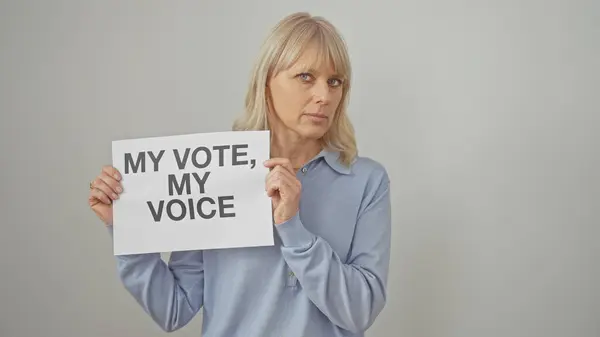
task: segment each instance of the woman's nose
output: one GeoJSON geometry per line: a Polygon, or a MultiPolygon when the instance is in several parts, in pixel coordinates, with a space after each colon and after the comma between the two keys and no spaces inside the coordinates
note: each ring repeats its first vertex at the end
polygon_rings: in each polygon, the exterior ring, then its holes
{"type": "Polygon", "coordinates": [[[324,104],[329,102],[330,96],[330,88],[327,82],[328,81],[317,81],[314,86],[313,89],[313,95],[317,102],[323,103],[324,104]]]}

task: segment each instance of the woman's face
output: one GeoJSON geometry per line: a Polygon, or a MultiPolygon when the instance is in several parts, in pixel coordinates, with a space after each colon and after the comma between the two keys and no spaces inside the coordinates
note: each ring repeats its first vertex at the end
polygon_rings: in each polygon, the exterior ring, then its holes
{"type": "Polygon", "coordinates": [[[336,111],[342,97],[342,80],[340,76],[334,73],[332,66],[328,64],[317,65],[318,50],[308,47],[295,64],[288,69],[281,72],[268,81],[268,94],[270,95],[271,109],[276,120],[269,123],[277,130],[286,129],[295,133],[301,138],[312,139],[319,139],[327,132],[332,123],[336,111]]]}

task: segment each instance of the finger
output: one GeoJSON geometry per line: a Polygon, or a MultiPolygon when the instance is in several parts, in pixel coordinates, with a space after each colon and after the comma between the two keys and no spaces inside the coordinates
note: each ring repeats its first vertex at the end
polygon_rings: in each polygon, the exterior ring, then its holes
{"type": "Polygon", "coordinates": [[[273,168],[277,166],[281,166],[291,173],[295,175],[295,172],[291,163],[289,159],[285,158],[272,158],[264,162],[265,166],[272,169],[273,168]]]}
{"type": "Polygon", "coordinates": [[[301,184],[296,175],[284,169],[282,169],[281,174],[282,174],[282,178],[290,188],[296,188],[300,187],[301,184]]]}
{"type": "Polygon", "coordinates": [[[281,186],[281,179],[279,178],[279,174],[276,172],[271,171],[267,176],[265,183],[265,188],[269,197],[273,196],[280,188],[281,186]]]}
{"type": "Polygon", "coordinates": [[[281,175],[293,180],[297,179],[295,173],[291,172],[287,169],[281,165],[277,165],[269,172],[268,176],[274,176],[281,175]]]}
{"type": "Polygon", "coordinates": [[[269,197],[273,197],[279,190],[279,183],[272,183],[268,185],[267,186],[266,190],[268,198],[269,197]]]}
{"type": "Polygon", "coordinates": [[[281,171],[277,174],[274,176],[282,181],[283,187],[287,187],[292,188],[295,186],[298,181],[296,177],[290,174],[287,170],[283,169],[281,169],[281,171]]]}
{"type": "Polygon", "coordinates": [[[118,181],[112,176],[108,175],[108,174],[104,172],[100,174],[98,178],[102,180],[105,184],[109,186],[114,193],[119,194],[123,191],[120,181],[118,181]]]}
{"type": "Polygon", "coordinates": [[[282,180],[279,173],[277,172],[271,172],[268,176],[265,183],[267,194],[270,197],[274,196],[282,187],[282,180]]]}
{"type": "Polygon", "coordinates": [[[287,196],[293,196],[297,193],[298,189],[297,181],[295,179],[293,180],[288,177],[284,176],[282,176],[281,183],[279,191],[280,195],[285,198],[287,196]]]}
{"type": "Polygon", "coordinates": [[[105,204],[110,204],[113,202],[112,201],[102,190],[96,189],[92,189],[90,192],[92,199],[96,199],[105,204]]]}
{"type": "MultiPolygon", "coordinates": [[[[118,196],[116,192],[103,180],[102,176],[98,176],[92,183],[92,186],[94,190],[98,190],[100,191],[108,197],[113,200],[118,199],[118,196]]],[[[108,178],[103,178],[106,179],[108,178]]]]}
{"type": "Polygon", "coordinates": [[[122,177],[121,176],[120,172],[115,168],[113,166],[107,165],[102,168],[102,173],[104,173],[114,178],[115,180],[120,181],[122,177]]]}
{"type": "Polygon", "coordinates": [[[284,175],[285,176],[290,174],[283,168],[278,166],[274,168],[267,174],[266,179],[266,183],[272,182],[274,181],[283,179],[284,175]]]}
{"type": "Polygon", "coordinates": [[[291,176],[288,172],[281,168],[276,171],[274,170],[268,177],[266,183],[267,194],[270,196],[276,191],[279,191],[283,193],[291,193],[299,187],[299,183],[296,178],[291,176]]]}

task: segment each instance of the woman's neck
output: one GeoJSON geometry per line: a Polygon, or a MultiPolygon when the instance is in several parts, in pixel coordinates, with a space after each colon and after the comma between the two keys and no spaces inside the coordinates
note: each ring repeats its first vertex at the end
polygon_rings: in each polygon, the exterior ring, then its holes
{"type": "Polygon", "coordinates": [[[322,146],[318,140],[310,140],[300,139],[300,137],[294,137],[290,135],[286,137],[278,137],[274,133],[271,143],[271,156],[274,157],[285,158],[289,159],[294,169],[297,170],[300,168],[313,158],[322,150],[322,146]]]}

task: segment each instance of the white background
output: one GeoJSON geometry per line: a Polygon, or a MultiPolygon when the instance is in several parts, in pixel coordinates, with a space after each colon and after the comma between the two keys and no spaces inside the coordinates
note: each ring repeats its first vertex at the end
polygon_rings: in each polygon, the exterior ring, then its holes
{"type": "MultiPolygon", "coordinates": [[[[383,162],[393,180],[393,244],[388,305],[367,336],[374,337],[600,337],[600,184],[599,174],[600,2],[595,0],[373,1],[156,1],[4,0],[0,2],[0,124],[2,167],[0,213],[3,217],[0,239],[0,337],[164,336],[122,287],[116,276],[112,246],[107,231],[87,207],[88,182],[111,160],[111,141],[117,139],[229,130],[234,117],[241,111],[250,69],[267,30],[291,11],[306,10],[326,16],[342,31],[348,42],[355,73],[350,109],[362,154],[383,162]]],[[[173,336],[198,336],[201,317],[173,336]]]]}

